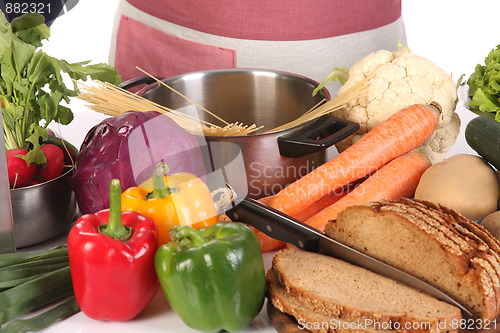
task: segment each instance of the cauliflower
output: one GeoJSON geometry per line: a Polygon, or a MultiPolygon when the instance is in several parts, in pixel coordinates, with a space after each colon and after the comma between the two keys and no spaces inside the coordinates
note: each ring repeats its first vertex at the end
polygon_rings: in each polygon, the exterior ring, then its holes
{"type": "Polygon", "coordinates": [[[394,52],[382,50],[369,54],[352,66],[348,73],[348,78],[339,91],[339,95],[368,77],[369,81],[367,91],[358,98],[351,100],[344,109],[338,110],[335,115],[342,118],[360,123],[360,131],[337,144],[337,149],[341,152],[358,140],[366,133],[395,113],[408,106],[415,104],[439,104],[441,111],[438,126],[432,137],[427,140],[418,150],[425,154],[433,164],[444,160],[446,153],[456,141],[460,128],[460,117],[454,112],[457,98],[455,83],[446,72],[431,61],[413,53],[407,48],[394,52]]]}

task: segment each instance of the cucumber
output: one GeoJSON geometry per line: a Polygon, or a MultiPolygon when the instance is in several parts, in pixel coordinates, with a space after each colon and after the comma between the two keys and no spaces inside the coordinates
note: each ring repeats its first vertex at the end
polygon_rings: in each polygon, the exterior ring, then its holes
{"type": "Polygon", "coordinates": [[[475,151],[483,158],[498,170],[500,169],[500,122],[497,121],[489,117],[481,116],[472,119],[468,124],[465,130],[465,135],[466,141],[471,148],[475,151]]]}

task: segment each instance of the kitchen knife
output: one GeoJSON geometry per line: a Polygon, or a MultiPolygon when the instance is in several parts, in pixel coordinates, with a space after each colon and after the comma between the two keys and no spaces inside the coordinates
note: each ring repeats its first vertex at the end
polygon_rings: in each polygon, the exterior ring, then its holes
{"type": "Polygon", "coordinates": [[[430,295],[440,300],[453,305],[461,309],[464,317],[472,318],[471,312],[458,302],[440,290],[417,278],[396,268],[345,245],[331,238],[326,236],[320,231],[308,225],[256,200],[247,198],[238,203],[237,205],[227,210],[226,215],[233,221],[239,221],[250,225],[261,231],[272,238],[294,245],[303,250],[329,255],[351,263],[392,279],[430,295]]]}

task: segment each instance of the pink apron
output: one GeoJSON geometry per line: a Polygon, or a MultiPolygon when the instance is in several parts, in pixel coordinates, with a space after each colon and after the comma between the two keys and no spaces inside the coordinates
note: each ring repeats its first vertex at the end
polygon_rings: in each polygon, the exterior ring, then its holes
{"type": "Polygon", "coordinates": [[[192,71],[223,68],[257,68],[282,70],[306,76],[321,82],[333,67],[342,66],[348,67],[368,53],[381,49],[396,50],[398,41],[407,43],[401,12],[401,0],[177,0],[121,0],[116,14],[110,58],[110,63],[114,65],[124,80],[142,75],[135,67],[138,66],[152,74],[165,78],[192,71]]]}

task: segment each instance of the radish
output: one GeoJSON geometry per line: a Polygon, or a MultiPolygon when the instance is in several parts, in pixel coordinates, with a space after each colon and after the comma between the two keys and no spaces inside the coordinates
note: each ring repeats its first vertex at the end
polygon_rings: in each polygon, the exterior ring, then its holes
{"type": "Polygon", "coordinates": [[[27,185],[28,186],[32,186],[41,184],[43,182],[38,176],[34,176],[36,177],[32,179],[27,185]]]}
{"type": "Polygon", "coordinates": [[[62,172],[64,165],[64,154],[61,148],[56,145],[52,144],[46,144],[41,146],[41,150],[42,150],[47,159],[47,162],[39,166],[38,171],[38,175],[41,176],[42,180],[47,181],[54,179],[60,176],[62,172]]]}
{"type": "Polygon", "coordinates": [[[37,173],[37,164],[33,163],[27,165],[26,161],[18,155],[25,155],[29,152],[25,149],[21,148],[11,149],[6,151],[7,162],[8,168],[9,182],[12,187],[23,187],[29,185],[32,180],[33,180],[37,173]]]}

